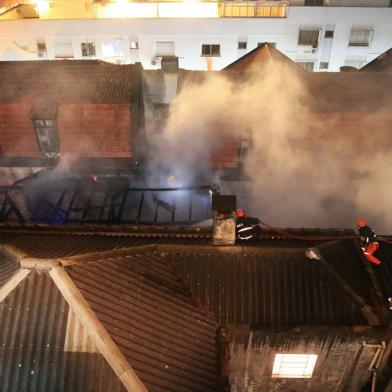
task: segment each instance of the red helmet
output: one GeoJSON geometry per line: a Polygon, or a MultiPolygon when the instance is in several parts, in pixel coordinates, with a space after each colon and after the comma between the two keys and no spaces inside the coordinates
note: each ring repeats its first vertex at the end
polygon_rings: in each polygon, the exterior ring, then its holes
{"type": "Polygon", "coordinates": [[[357,226],[359,227],[363,227],[367,225],[367,223],[365,219],[364,218],[360,218],[357,222],[357,226]]]}
{"type": "Polygon", "coordinates": [[[241,217],[245,216],[245,211],[242,209],[237,209],[236,211],[236,215],[237,217],[241,217]]]}

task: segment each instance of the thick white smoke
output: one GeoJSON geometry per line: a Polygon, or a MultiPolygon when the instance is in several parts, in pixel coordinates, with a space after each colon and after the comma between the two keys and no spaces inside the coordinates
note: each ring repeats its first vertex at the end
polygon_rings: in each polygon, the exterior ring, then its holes
{"type": "Polygon", "coordinates": [[[218,74],[208,74],[202,82],[187,82],[177,97],[171,111],[163,137],[155,154],[155,160],[171,168],[172,173],[185,181],[199,173],[211,169],[211,154],[232,138],[240,138],[242,134],[249,132],[252,136],[252,145],[243,164],[244,173],[250,181],[232,183],[225,191],[237,193],[238,205],[254,215],[273,224],[294,227],[353,227],[357,218],[364,217],[379,231],[388,232],[392,222],[392,187],[388,188],[387,184],[392,182],[392,172],[389,168],[392,158],[378,155],[374,158],[353,152],[351,139],[337,136],[325,142],[324,135],[333,134],[335,120],[331,115],[326,122],[317,124],[313,121],[309,103],[311,98],[299,76],[284,65],[272,64],[265,66],[262,72],[254,72],[243,76],[243,80],[218,74]]]}

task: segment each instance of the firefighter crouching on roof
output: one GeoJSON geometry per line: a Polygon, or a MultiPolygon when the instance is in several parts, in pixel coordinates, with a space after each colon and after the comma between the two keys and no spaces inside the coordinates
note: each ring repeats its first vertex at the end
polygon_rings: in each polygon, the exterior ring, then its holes
{"type": "Polygon", "coordinates": [[[237,239],[242,240],[248,240],[246,241],[257,239],[261,231],[259,224],[260,222],[258,218],[250,217],[246,216],[245,211],[240,209],[236,211],[236,229],[237,239]]]}
{"type": "Polygon", "coordinates": [[[357,223],[358,231],[361,237],[361,244],[364,254],[368,261],[376,265],[380,265],[381,261],[372,254],[379,248],[379,244],[376,239],[376,235],[372,229],[367,225],[366,219],[360,218],[357,223]]]}

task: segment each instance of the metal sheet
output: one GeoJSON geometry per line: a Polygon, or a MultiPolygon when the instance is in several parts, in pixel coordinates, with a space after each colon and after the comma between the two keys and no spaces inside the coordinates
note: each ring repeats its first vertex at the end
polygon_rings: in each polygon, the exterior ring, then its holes
{"type": "Polygon", "coordinates": [[[216,323],[209,319],[204,311],[200,310],[193,302],[190,293],[170,275],[170,269],[158,255],[135,255],[70,266],[66,269],[101,321],[139,376],[151,391],[216,391],[218,369],[217,358],[216,323]]]}
{"type": "Polygon", "coordinates": [[[0,391],[5,392],[35,392],[82,391],[115,392],[124,391],[122,384],[101,355],[94,353],[64,352],[64,345],[69,307],[47,273],[32,271],[28,276],[0,305],[0,391]]]}

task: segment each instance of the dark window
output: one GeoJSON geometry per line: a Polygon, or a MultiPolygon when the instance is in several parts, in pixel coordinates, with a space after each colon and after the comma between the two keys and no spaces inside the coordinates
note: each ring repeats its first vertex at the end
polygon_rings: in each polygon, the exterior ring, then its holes
{"type": "Polygon", "coordinates": [[[240,145],[238,151],[238,161],[241,165],[243,163],[252,145],[252,141],[250,132],[246,132],[242,137],[240,143],[240,145]]]}
{"type": "Polygon", "coordinates": [[[238,49],[247,49],[247,42],[245,41],[242,41],[238,42],[238,49]]]}
{"type": "Polygon", "coordinates": [[[366,29],[367,30],[356,29],[352,29],[350,35],[349,42],[349,46],[369,46],[372,35],[372,30],[366,29]]]}
{"type": "Polygon", "coordinates": [[[59,145],[57,133],[55,125],[55,121],[52,119],[34,119],[33,122],[34,126],[37,136],[39,147],[41,151],[44,155],[48,157],[52,156],[57,156],[59,153],[59,145]]]}
{"type": "Polygon", "coordinates": [[[318,42],[319,32],[318,30],[300,30],[299,34],[298,43],[300,45],[310,45],[315,48],[318,46],[318,42]]]}
{"type": "Polygon", "coordinates": [[[305,0],[305,6],[323,6],[324,4],[324,0],[305,0]]]}
{"type": "Polygon", "coordinates": [[[93,42],[87,42],[85,43],[81,43],[82,56],[85,57],[95,56],[96,54],[95,47],[95,43],[93,42]]]}
{"type": "Polygon", "coordinates": [[[47,52],[46,43],[44,39],[37,39],[37,51],[38,57],[45,57],[47,56],[47,52]]]}
{"type": "Polygon", "coordinates": [[[325,33],[325,38],[333,38],[334,34],[334,31],[332,30],[326,30],[325,33]]]}
{"type": "Polygon", "coordinates": [[[169,116],[169,112],[170,106],[169,104],[154,104],[154,115],[157,127],[158,128],[163,128],[169,116]]]}
{"type": "Polygon", "coordinates": [[[202,56],[215,57],[221,56],[220,55],[220,45],[218,44],[202,44],[202,56]]]}
{"type": "Polygon", "coordinates": [[[319,69],[321,70],[325,70],[329,68],[329,62],[320,62],[320,64],[319,69]]]}
{"type": "Polygon", "coordinates": [[[275,48],[276,48],[277,43],[275,42],[258,42],[257,45],[257,47],[259,47],[266,43],[271,46],[275,48]]]}

